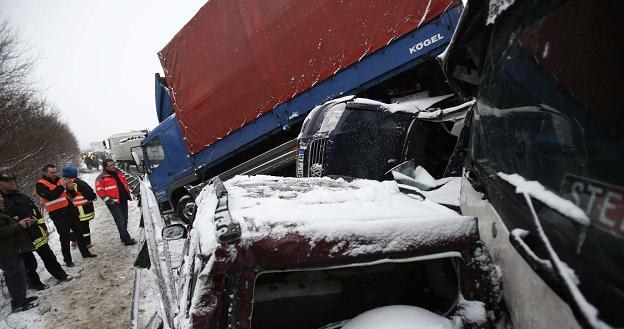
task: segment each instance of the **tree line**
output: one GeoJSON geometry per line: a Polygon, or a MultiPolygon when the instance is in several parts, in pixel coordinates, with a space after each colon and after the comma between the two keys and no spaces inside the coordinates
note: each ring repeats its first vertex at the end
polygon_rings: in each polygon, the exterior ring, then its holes
{"type": "Polygon", "coordinates": [[[67,124],[62,120],[58,111],[46,100],[41,91],[36,88],[34,83],[31,79],[31,74],[35,64],[9,23],[5,21],[0,23],[0,170],[7,171],[17,176],[17,182],[21,191],[34,197],[34,185],[41,175],[41,168],[46,164],[51,163],[61,167],[68,164],[78,164],[80,151],[77,140],[67,124]]]}

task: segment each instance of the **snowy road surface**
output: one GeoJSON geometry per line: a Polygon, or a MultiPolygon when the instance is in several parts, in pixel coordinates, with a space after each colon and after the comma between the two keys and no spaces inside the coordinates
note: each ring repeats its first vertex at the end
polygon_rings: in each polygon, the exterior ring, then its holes
{"type": "MultiPolygon", "coordinates": [[[[50,287],[43,291],[28,290],[28,296],[39,296],[38,307],[21,313],[10,313],[10,304],[6,287],[2,281],[3,294],[0,295],[0,328],[26,328],[30,329],[45,328],[129,328],[132,303],[132,292],[134,276],[133,264],[137,255],[139,245],[125,247],[120,240],[112,216],[102,201],[98,199],[95,203],[96,218],[91,222],[93,247],[91,251],[97,254],[97,258],[83,259],[77,248],[72,248],[72,257],[76,266],[72,268],[64,267],[57,233],[52,231],[49,243],[66,272],[76,278],[72,282],[60,283],[47,272],[36,254],[39,264],[38,270],[42,281],[50,287]]],[[[144,327],[158,307],[158,302],[153,287],[153,278],[150,270],[142,270],[141,296],[139,314],[139,327],[144,327]]],[[[128,230],[138,241],[140,212],[135,201],[130,201],[129,206],[129,217],[128,230]]],[[[93,187],[97,173],[83,174],[81,178],[93,187]]],[[[54,230],[53,224],[49,222],[49,229],[54,230]]]]}

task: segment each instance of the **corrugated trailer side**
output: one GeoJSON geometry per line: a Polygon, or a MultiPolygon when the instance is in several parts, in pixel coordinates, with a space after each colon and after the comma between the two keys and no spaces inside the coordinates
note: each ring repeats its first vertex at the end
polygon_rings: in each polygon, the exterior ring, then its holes
{"type": "Polygon", "coordinates": [[[332,0],[305,1],[299,0],[249,1],[245,0],[213,0],[208,2],[159,54],[177,117],[187,146],[192,153],[197,153],[297,95],[324,81],[399,38],[441,15],[448,9],[458,5],[458,1],[450,0],[431,1],[399,0],[338,1],[332,0]]]}

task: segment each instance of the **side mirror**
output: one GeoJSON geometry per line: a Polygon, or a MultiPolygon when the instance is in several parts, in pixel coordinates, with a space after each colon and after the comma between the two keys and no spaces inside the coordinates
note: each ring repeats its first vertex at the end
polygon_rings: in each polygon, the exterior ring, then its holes
{"type": "Polygon", "coordinates": [[[137,172],[141,173],[141,174],[145,173],[145,171],[143,167],[143,163],[139,155],[134,149],[137,148],[136,146],[131,148],[131,155],[133,159],[137,172]]]}
{"type": "Polygon", "coordinates": [[[185,238],[188,236],[188,232],[186,228],[183,224],[174,224],[166,226],[162,230],[162,236],[163,240],[169,241],[172,240],[176,240],[185,238]]]}

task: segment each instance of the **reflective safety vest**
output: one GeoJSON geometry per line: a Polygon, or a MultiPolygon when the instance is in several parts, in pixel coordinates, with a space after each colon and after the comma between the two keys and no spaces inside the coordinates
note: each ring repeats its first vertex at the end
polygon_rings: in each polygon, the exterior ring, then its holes
{"type": "MultiPolygon", "coordinates": [[[[50,213],[57,210],[67,207],[69,205],[69,201],[66,192],[63,192],[57,199],[51,200],[47,200],[40,196],[41,201],[44,205],[47,212],[50,213]]],[[[62,180],[59,180],[56,185],[52,183],[47,180],[42,178],[37,182],[42,184],[52,191],[57,187],[61,185],[62,180]]]]}
{"type": "MultiPolygon", "coordinates": [[[[76,196],[72,199],[72,203],[77,207],[79,214],[79,219],[82,221],[91,220],[95,217],[95,213],[93,207],[84,207],[92,202],[86,199],[82,193],[76,188],[76,196]]],[[[75,184],[76,179],[72,177],[71,182],[75,184]]]]}
{"type": "Polygon", "coordinates": [[[41,218],[35,218],[37,221],[37,229],[41,232],[41,236],[37,238],[33,241],[34,249],[38,249],[42,246],[48,242],[48,235],[46,231],[43,226],[44,224],[45,226],[45,221],[43,217],[39,217],[41,218]]]}
{"type": "MultiPolygon", "coordinates": [[[[48,235],[45,228],[45,221],[42,215],[38,217],[38,215],[33,208],[33,217],[37,223],[37,227],[32,227],[28,229],[36,231],[34,232],[30,231],[31,238],[35,237],[32,241],[33,245],[33,250],[37,250],[48,242],[48,235]]],[[[19,222],[19,217],[14,215],[15,220],[19,222]]]]}

